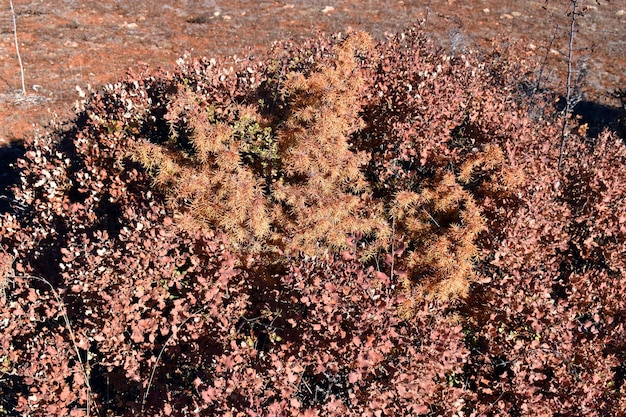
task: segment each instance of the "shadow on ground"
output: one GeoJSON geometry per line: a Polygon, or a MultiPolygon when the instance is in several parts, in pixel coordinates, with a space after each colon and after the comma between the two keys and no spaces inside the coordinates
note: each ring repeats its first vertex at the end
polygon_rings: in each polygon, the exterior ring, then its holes
{"type": "Polygon", "coordinates": [[[573,116],[580,118],[580,124],[587,124],[588,128],[587,135],[592,138],[597,138],[600,133],[606,128],[613,131],[626,142],[626,109],[617,107],[613,107],[589,101],[581,101],[573,107],[573,116]]]}
{"type": "Polygon", "coordinates": [[[25,150],[23,143],[16,141],[7,146],[0,147],[0,215],[7,213],[15,213],[16,208],[11,204],[13,201],[13,195],[11,188],[15,185],[19,184],[20,180],[19,175],[19,169],[15,166],[16,160],[24,156],[25,150]]]}

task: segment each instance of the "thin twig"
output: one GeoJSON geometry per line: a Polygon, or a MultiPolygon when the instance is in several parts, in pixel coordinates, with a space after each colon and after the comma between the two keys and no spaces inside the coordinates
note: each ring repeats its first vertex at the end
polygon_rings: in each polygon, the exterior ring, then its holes
{"type": "Polygon", "coordinates": [[[423,23],[423,29],[426,30],[426,26],[427,26],[430,13],[430,8],[432,0],[429,0],[428,5],[427,3],[425,17],[423,23]]]}
{"type": "MultiPolygon", "coordinates": [[[[151,372],[147,387],[142,400],[141,407],[141,415],[144,415],[144,409],[145,405],[149,392],[151,388],[155,373],[161,358],[163,354],[165,349],[170,341],[175,335],[174,330],[172,332],[161,348],[158,356],[151,372]]],[[[202,312],[207,309],[207,305],[189,316],[178,326],[180,330],[190,319],[195,317],[202,312]]]]}
{"type": "MultiPolygon", "coordinates": [[[[66,307],[59,294],[49,281],[44,278],[36,276],[27,275],[18,277],[21,278],[35,280],[45,283],[50,288],[55,299],[59,305],[66,327],[70,336],[71,342],[81,369],[87,390],[87,395],[86,412],[87,416],[91,415],[90,412],[91,409],[90,404],[93,391],[89,381],[90,377],[87,371],[87,367],[83,361],[77,344],[75,335],[68,316],[66,307]]],[[[12,274],[7,277],[14,281],[18,276],[12,274]]],[[[97,415],[100,415],[99,409],[95,408],[97,415]]]]}
{"type": "Polygon", "coordinates": [[[395,215],[392,219],[392,231],[391,252],[391,261],[390,276],[390,280],[393,280],[394,270],[395,250],[394,244],[395,242],[395,215]]]}
{"type": "Polygon", "coordinates": [[[505,391],[503,391],[495,401],[490,404],[488,408],[480,413],[477,417],[480,417],[484,415],[487,411],[491,411],[491,410],[504,395],[505,393],[505,391]]]}
{"type": "Polygon", "coordinates": [[[546,48],[546,52],[539,69],[539,75],[538,73],[536,84],[531,93],[530,99],[532,104],[535,94],[541,90],[541,84],[543,79],[543,75],[548,62],[550,51],[552,50],[559,28],[559,26],[557,22],[551,40],[546,48]]]}
{"type": "Polygon", "coordinates": [[[24,71],[23,66],[19,49],[17,33],[16,18],[13,5],[12,0],[10,0],[10,8],[13,22],[14,36],[15,46],[18,60],[20,68],[21,78],[22,92],[25,97],[26,94],[25,82],[24,71]]]}
{"type": "Polygon", "coordinates": [[[422,209],[426,215],[427,214],[428,216],[435,225],[439,228],[441,228],[441,227],[434,217],[425,209],[423,207],[422,209]]]}

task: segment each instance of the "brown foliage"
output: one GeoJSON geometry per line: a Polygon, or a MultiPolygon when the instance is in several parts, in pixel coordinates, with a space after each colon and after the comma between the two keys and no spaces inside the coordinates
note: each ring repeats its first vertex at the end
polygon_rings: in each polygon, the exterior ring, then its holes
{"type": "Polygon", "coordinates": [[[359,114],[359,103],[363,90],[363,81],[357,72],[355,56],[372,49],[372,40],[364,34],[355,34],[342,42],[307,74],[294,71],[287,74],[275,93],[285,98],[282,118],[261,116],[265,109],[248,105],[235,105],[224,108],[210,102],[203,92],[195,92],[178,79],[172,88],[177,92],[168,98],[166,118],[170,125],[170,137],[164,146],[147,141],[138,143],[132,152],[135,159],[153,173],[155,185],[166,194],[172,208],[183,212],[189,217],[226,233],[230,240],[242,249],[253,252],[278,250],[289,253],[321,254],[330,248],[335,250],[345,248],[347,235],[358,233],[375,233],[383,240],[387,234],[385,219],[368,218],[367,212],[381,214],[381,209],[367,197],[368,188],[360,168],[366,161],[366,153],[357,154],[350,149],[349,136],[363,126],[359,114]]]}
{"type": "Polygon", "coordinates": [[[182,59],[173,73],[129,74],[128,79],[92,93],[70,125],[29,141],[19,165],[22,184],[15,188],[15,211],[0,218],[0,415],[182,415],[501,416],[624,415],[625,333],[626,149],[609,131],[594,140],[571,133],[559,171],[560,132],[548,101],[536,94],[532,103],[517,89],[520,74],[533,73],[529,55],[516,46],[486,54],[447,55],[414,29],[377,44],[364,34],[309,41],[299,48],[287,43],[277,45],[271,60],[232,62],[182,59]]]}

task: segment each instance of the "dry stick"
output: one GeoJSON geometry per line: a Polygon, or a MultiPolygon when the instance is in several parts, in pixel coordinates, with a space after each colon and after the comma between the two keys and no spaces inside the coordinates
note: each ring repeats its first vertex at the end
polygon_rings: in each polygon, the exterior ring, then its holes
{"type": "Polygon", "coordinates": [[[435,225],[439,228],[441,228],[441,227],[434,217],[425,209],[423,207],[422,209],[426,215],[427,214],[428,216],[435,225]]]}
{"type": "Polygon", "coordinates": [[[394,246],[395,240],[395,217],[396,216],[392,217],[392,231],[391,252],[391,257],[390,276],[390,280],[393,280],[394,270],[395,250],[395,244],[394,246]]]}
{"type": "Polygon", "coordinates": [[[536,93],[540,91],[541,87],[541,83],[543,79],[543,75],[549,58],[550,51],[552,50],[554,42],[555,42],[559,27],[558,23],[557,23],[554,30],[551,40],[546,48],[546,52],[540,65],[539,72],[536,84],[531,93],[530,99],[533,104],[533,99],[536,93]]]}
{"type": "Polygon", "coordinates": [[[13,22],[14,36],[16,51],[20,68],[21,78],[22,92],[25,97],[26,94],[25,82],[24,71],[23,66],[19,50],[17,34],[16,18],[13,5],[12,0],[10,0],[10,8],[13,22]]]}
{"type": "MultiPolygon", "coordinates": [[[[147,398],[152,385],[153,380],[159,363],[165,349],[170,341],[175,336],[175,332],[173,330],[172,332],[161,348],[154,365],[151,373],[145,393],[144,393],[141,405],[141,415],[144,415],[144,409],[147,398]]],[[[178,329],[182,329],[183,326],[191,319],[195,317],[202,312],[206,310],[207,306],[205,306],[189,316],[178,326],[178,329]]]]}
{"type": "Polygon", "coordinates": [[[423,21],[423,29],[425,30],[428,23],[428,21],[430,13],[430,8],[432,0],[429,0],[428,5],[427,3],[425,17],[423,21]]]}
{"type": "MultiPolygon", "coordinates": [[[[86,406],[87,416],[90,416],[90,403],[93,391],[90,385],[89,378],[85,364],[82,359],[80,353],[76,340],[76,338],[72,328],[71,323],[67,314],[67,310],[59,294],[48,280],[42,277],[26,275],[20,277],[27,279],[36,280],[44,283],[49,286],[56,300],[60,307],[65,324],[70,336],[71,341],[78,361],[79,362],[87,390],[87,401],[86,406]]],[[[19,277],[11,275],[8,277],[14,279],[19,277]]],[[[99,409],[96,408],[96,413],[100,415],[99,409]]]]}
{"type": "Polygon", "coordinates": [[[566,104],[562,127],[562,132],[558,166],[558,170],[561,170],[566,142],[568,133],[567,131],[568,125],[568,120],[571,110],[571,87],[572,65],[573,50],[575,27],[577,12],[578,0],[571,0],[573,6],[572,15],[570,23],[568,52],[567,61],[567,73],[566,96],[566,104]]]}

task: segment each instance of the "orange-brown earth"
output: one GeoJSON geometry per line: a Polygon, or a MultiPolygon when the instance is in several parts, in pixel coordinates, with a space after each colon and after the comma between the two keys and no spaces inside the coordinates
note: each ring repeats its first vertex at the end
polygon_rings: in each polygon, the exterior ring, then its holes
{"type": "MultiPolygon", "coordinates": [[[[564,79],[571,0],[508,1],[504,0],[375,1],[367,0],[324,1],[312,0],[268,1],[248,0],[155,0],[148,2],[109,0],[94,2],[79,0],[50,1],[40,0],[13,0],[17,27],[17,37],[24,70],[26,96],[21,93],[20,67],[16,52],[12,17],[8,1],[3,2],[3,11],[0,15],[0,145],[44,131],[55,114],[61,119],[71,118],[74,103],[78,98],[77,87],[96,86],[123,78],[127,69],[148,66],[155,69],[173,67],[176,59],[186,52],[197,57],[206,56],[254,54],[262,57],[274,41],[289,37],[296,40],[310,37],[318,31],[329,33],[357,29],[365,30],[380,38],[423,21],[427,32],[444,45],[457,51],[469,48],[488,48],[493,39],[519,40],[535,46],[538,60],[547,56],[546,74],[555,81],[564,79]]],[[[586,67],[585,92],[587,99],[609,106],[621,105],[611,94],[624,87],[626,76],[626,0],[581,0],[589,8],[576,22],[574,58],[578,68],[586,67]]]]}

